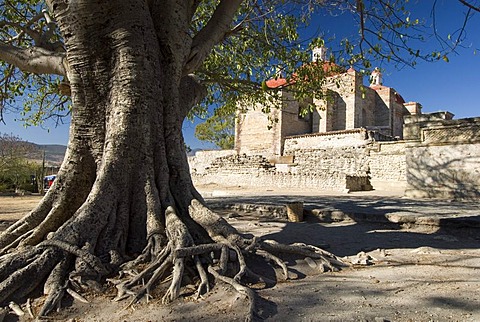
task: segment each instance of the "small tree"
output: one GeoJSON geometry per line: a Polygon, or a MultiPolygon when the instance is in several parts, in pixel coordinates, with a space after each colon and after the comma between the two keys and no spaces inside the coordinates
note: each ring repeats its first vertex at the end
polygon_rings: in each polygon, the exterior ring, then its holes
{"type": "Polygon", "coordinates": [[[205,120],[205,122],[198,124],[195,129],[195,136],[200,140],[210,142],[214,144],[219,148],[225,150],[229,149],[233,149],[235,136],[234,133],[234,127],[235,117],[233,113],[228,114],[223,116],[217,113],[205,120]]]}

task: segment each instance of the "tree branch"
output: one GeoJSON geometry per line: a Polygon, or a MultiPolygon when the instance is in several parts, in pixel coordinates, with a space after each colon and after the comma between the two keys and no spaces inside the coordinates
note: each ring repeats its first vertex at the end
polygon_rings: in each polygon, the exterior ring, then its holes
{"type": "Polygon", "coordinates": [[[473,5],[469,3],[465,0],[459,0],[459,2],[471,9],[476,11],[479,12],[480,12],[480,7],[478,6],[473,5]]]}
{"type": "Polygon", "coordinates": [[[20,70],[37,74],[55,74],[63,76],[66,76],[66,70],[64,64],[65,53],[55,53],[39,47],[33,47],[24,49],[9,45],[0,42],[0,59],[19,68],[20,70]]]}
{"type": "Polygon", "coordinates": [[[193,106],[203,100],[207,94],[207,90],[205,86],[204,86],[198,81],[194,75],[189,75],[182,77],[180,85],[180,91],[181,95],[180,100],[180,107],[183,108],[181,115],[186,116],[193,106]]]}
{"type": "Polygon", "coordinates": [[[36,43],[40,40],[41,36],[42,35],[38,32],[29,28],[28,26],[23,26],[20,24],[14,22],[4,21],[0,21],[0,26],[1,28],[10,27],[21,31],[16,35],[12,35],[11,39],[7,39],[7,42],[11,42],[16,39],[22,34],[24,33],[31,37],[34,42],[36,43]]]}
{"type": "Polygon", "coordinates": [[[243,0],[222,0],[217,7],[209,21],[204,28],[201,29],[193,39],[191,50],[183,71],[184,75],[192,73],[201,65],[213,47],[222,40],[230,29],[230,25],[232,22],[235,14],[243,0]]]}

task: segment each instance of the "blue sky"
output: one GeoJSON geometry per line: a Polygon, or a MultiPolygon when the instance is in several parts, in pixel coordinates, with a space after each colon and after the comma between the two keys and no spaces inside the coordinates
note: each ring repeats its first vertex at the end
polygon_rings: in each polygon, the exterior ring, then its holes
{"type": "MultiPolygon", "coordinates": [[[[467,39],[464,43],[464,47],[458,49],[456,54],[450,55],[448,64],[442,60],[434,63],[421,62],[414,68],[406,67],[399,70],[393,65],[385,64],[379,66],[385,70],[383,78],[384,85],[395,88],[407,101],[417,101],[423,105],[423,112],[431,112],[443,110],[447,110],[455,114],[455,118],[480,116],[480,101],[477,95],[480,91],[480,50],[475,55],[475,48],[480,49],[480,14],[477,14],[469,21],[467,39]]],[[[37,127],[24,128],[21,122],[15,122],[16,114],[5,114],[6,124],[0,124],[0,133],[12,133],[28,141],[40,144],[67,144],[68,138],[68,124],[57,126],[48,123],[42,126],[48,130],[37,127]]],[[[462,13],[466,11],[465,7],[460,6],[456,0],[439,0],[437,10],[437,31],[445,37],[459,28],[462,23],[462,13]]],[[[356,34],[349,17],[345,15],[335,17],[318,15],[312,23],[311,27],[305,32],[305,36],[314,36],[315,30],[321,30],[326,34],[335,35],[337,39],[356,34]]],[[[430,14],[432,1],[419,0],[411,2],[412,18],[420,17],[428,20],[426,25],[430,24],[430,14]]],[[[196,140],[193,136],[195,125],[188,121],[184,122],[184,134],[186,142],[190,147],[207,149],[212,148],[211,144],[196,140]]],[[[430,39],[420,48],[428,50],[439,46],[434,39],[430,39]]]]}

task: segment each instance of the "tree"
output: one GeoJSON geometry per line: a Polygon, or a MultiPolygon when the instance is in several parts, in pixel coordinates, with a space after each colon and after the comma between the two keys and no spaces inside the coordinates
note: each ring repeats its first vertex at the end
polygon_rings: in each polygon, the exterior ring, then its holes
{"type": "MultiPolygon", "coordinates": [[[[3,62],[2,96],[3,106],[15,97],[24,97],[29,90],[27,84],[37,84],[42,90],[27,108],[37,107],[42,111],[43,99],[54,93],[71,95],[72,113],[69,147],[55,183],[35,209],[0,236],[0,301],[21,300],[43,284],[47,298],[39,316],[47,315],[62,298],[67,288],[101,282],[122,270],[142,264],[143,270],[137,276],[117,281],[118,298],[132,297],[132,303],[147,295],[159,281],[171,275],[172,279],[163,299],[166,303],[178,297],[182,279],[186,273],[198,276],[198,294],[208,291],[210,286],[207,274],[232,285],[251,300],[247,316],[252,317],[255,310],[252,290],[240,283],[245,277],[258,278],[245,263],[247,254],[257,254],[281,266],[287,278],[285,263],[271,253],[294,252],[320,260],[331,269],[340,262],[334,255],[312,246],[282,245],[241,235],[221,217],[210,210],[192,184],[181,129],[183,120],[196,103],[209,104],[215,99],[234,109],[239,100],[250,102],[269,100],[276,91],[262,87],[262,81],[274,76],[278,69],[289,75],[308,58],[308,53],[298,43],[297,26],[307,21],[309,13],[316,7],[347,10],[361,17],[363,31],[368,11],[378,15],[369,16],[375,23],[385,18],[394,37],[387,40],[391,47],[395,38],[404,44],[408,35],[400,37],[399,30],[407,24],[396,1],[382,0],[362,1],[244,1],[114,0],[110,1],[70,0],[47,0],[48,9],[39,12],[40,4],[33,0],[5,1],[0,3],[3,16],[0,58],[3,62]],[[395,5],[383,14],[374,9],[379,3],[395,5]]],[[[347,45],[348,63],[365,62],[368,53],[402,59],[397,50],[390,54],[379,47],[362,50],[355,55],[350,41],[347,45]]],[[[309,95],[307,76],[296,81],[296,95],[309,95]],[[305,79],[305,88],[299,85],[305,79]]]]}
{"type": "Polygon", "coordinates": [[[229,113],[226,115],[221,115],[217,113],[210,117],[204,122],[197,125],[195,129],[195,136],[200,140],[210,142],[215,144],[218,148],[226,150],[227,149],[233,149],[234,145],[234,128],[235,116],[233,113],[229,113]]]}
{"type": "Polygon", "coordinates": [[[38,167],[34,162],[28,160],[36,150],[33,144],[24,141],[20,138],[11,134],[0,133],[0,185],[1,189],[16,191],[18,189],[23,189],[27,186],[32,189],[34,188],[31,181],[31,176],[36,174],[38,167]]]}

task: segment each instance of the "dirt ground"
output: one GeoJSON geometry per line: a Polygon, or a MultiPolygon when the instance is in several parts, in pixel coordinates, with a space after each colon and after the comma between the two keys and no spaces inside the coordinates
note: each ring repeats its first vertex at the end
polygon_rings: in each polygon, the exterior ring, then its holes
{"type": "Polygon", "coordinates": [[[32,195],[30,196],[0,196],[0,230],[3,230],[17,220],[30,211],[34,207],[37,205],[41,198],[41,196],[37,195],[32,195]]]}
{"type": "MultiPolygon", "coordinates": [[[[238,214],[225,212],[227,220],[241,231],[286,243],[299,242],[326,246],[327,250],[352,262],[364,258],[357,255],[362,251],[369,256],[369,265],[355,265],[337,272],[320,274],[317,269],[309,266],[303,258],[289,258],[289,272],[291,280],[278,282],[257,291],[259,298],[258,312],[261,318],[270,321],[480,321],[480,236],[467,234],[460,230],[446,231],[423,227],[412,227],[407,229],[390,224],[359,223],[352,221],[329,223],[320,222],[313,217],[307,217],[305,222],[295,223],[268,221],[256,214],[238,214]]],[[[181,298],[169,305],[161,305],[159,296],[147,303],[140,303],[126,309],[127,302],[112,302],[113,290],[109,290],[103,295],[91,293],[85,295],[89,303],[75,301],[65,302],[65,308],[52,316],[52,320],[89,321],[243,321],[246,307],[246,301],[228,286],[220,284],[214,287],[212,292],[197,300],[192,297],[192,292],[187,290],[181,298]]],[[[33,207],[39,201],[38,197],[0,197],[0,220],[5,226],[33,207]]],[[[253,263],[262,274],[273,278],[279,274],[258,261],[253,263]]],[[[17,319],[13,314],[8,314],[6,321],[13,321],[17,319]]],[[[35,301],[34,305],[39,306],[42,299],[35,301]]]]}

